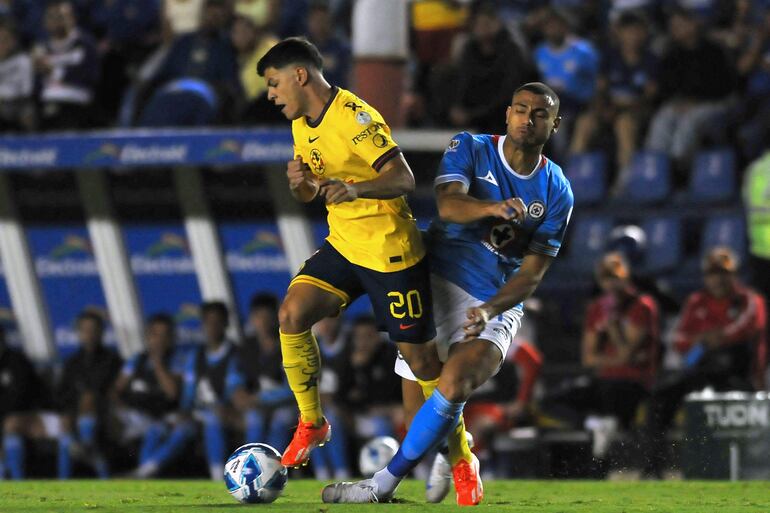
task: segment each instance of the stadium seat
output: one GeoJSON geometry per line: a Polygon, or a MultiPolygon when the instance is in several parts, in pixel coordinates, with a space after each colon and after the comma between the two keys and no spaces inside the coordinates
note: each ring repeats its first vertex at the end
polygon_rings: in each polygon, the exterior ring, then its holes
{"type": "Polygon", "coordinates": [[[648,273],[655,274],[671,270],[679,264],[683,257],[683,251],[681,219],[675,216],[661,216],[647,219],[641,224],[647,238],[647,242],[643,268],[648,273]]]}
{"type": "Polygon", "coordinates": [[[597,260],[605,250],[606,241],[614,223],[610,217],[604,216],[592,216],[588,217],[580,217],[574,220],[574,225],[572,229],[568,249],[569,268],[581,273],[591,273],[597,260]]]}
{"type": "Polygon", "coordinates": [[[576,205],[588,205],[595,204],[603,200],[606,194],[606,174],[607,160],[605,154],[601,152],[586,153],[576,154],[570,158],[565,169],[565,173],[570,182],[574,196],[576,205]]]}
{"type": "Polygon", "coordinates": [[[694,159],[690,177],[688,196],[690,201],[701,203],[708,202],[721,202],[733,199],[735,194],[736,182],[735,170],[736,160],[734,152],[728,148],[699,152],[694,159]]]}
{"type": "Polygon", "coordinates": [[[746,252],[746,235],[745,218],[741,213],[734,214],[723,214],[713,216],[707,219],[704,228],[701,241],[701,255],[705,254],[709,249],[719,245],[731,247],[740,257],[744,256],[746,252]]]}
{"type": "Polygon", "coordinates": [[[652,204],[659,203],[668,198],[671,191],[670,174],[670,165],[668,157],[664,153],[649,151],[640,151],[635,154],[629,168],[625,170],[626,178],[619,192],[618,199],[624,203],[643,204],[652,204]]]}
{"type": "Polygon", "coordinates": [[[137,125],[144,127],[193,126],[203,126],[213,124],[216,120],[219,104],[219,100],[216,92],[212,86],[202,80],[194,78],[183,78],[167,83],[154,93],[142,111],[137,125]]]}

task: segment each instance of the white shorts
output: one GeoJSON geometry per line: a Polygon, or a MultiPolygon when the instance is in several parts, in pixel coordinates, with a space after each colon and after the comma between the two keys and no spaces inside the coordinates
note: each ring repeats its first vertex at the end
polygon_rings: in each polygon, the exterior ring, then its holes
{"type": "Polygon", "coordinates": [[[45,437],[50,438],[59,438],[64,431],[63,429],[61,417],[58,413],[46,411],[38,413],[38,417],[44,429],[45,437]]]}
{"type": "MultiPolygon", "coordinates": [[[[479,305],[484,302],[475,298],[458,286],[434,274],[431,274],[431,284],[435,325],[437,333],[436,341],[439,358],[443,363],[447,360],[450,346],[456,343],[460,343],[464,338],[463,324],[467,321],[467,309],[479,305]]],[[[522,309],[512,308],[489,320],[478,338],[486,340],[495,345],[501,352],[501,363],[507,354],[513,341],[515,335],[521,324],[523,313],[522,309]]],[[[406,362],[399,353],[394,369],[397,375],[416,382],[416,378],[406,362]]]]}

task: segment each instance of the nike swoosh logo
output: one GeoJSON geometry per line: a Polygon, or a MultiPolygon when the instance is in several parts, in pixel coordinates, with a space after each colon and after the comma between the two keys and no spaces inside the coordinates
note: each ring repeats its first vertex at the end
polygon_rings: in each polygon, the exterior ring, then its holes
{"type": "Polygon", "coordinates": [[[411,328],[417,325],[417,323],[412,323],[414,324],[407,324],[409,325],[401,324],[400,323],[399,328],[402,330],[406,330],[411,328]]]}
{"type": "Polygon", "coordinates": [[[308,138],[308,142],[311,143],[315,142],[316,140],[320,138],[320,136],[315,136],[317,137],[310,137],[308,138]]]}

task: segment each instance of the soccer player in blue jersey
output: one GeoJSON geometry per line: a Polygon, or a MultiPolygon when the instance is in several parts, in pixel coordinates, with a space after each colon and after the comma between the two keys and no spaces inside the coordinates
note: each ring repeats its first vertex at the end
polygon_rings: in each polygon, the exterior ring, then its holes
{"type": "MultiPolygon", "coordinates": [[[[523,85],[516,90],[506,113],[507,133],[503,136],[459,134],[450,143],[444,154],[435,183],[439,215],[430,226],[428,238],[435,317],[440,355],[444,363],[437,388],[416,414],[401,447],[388,466],[369,479],[353,483],[338,483],[327,486],[322,494],[324,502],[375,502],[391,500],[399,483],[430,449],[438,445],[457,424],[465,402],[472,392],[497,372],[521,320],[522,302],[534,292],[559,249],[572,211],[573,197],[570,186],[560,167],[542,155],[543,146],[559,127],[559,98],[548,85],[536,82],[523,85]]],[[[478,476],[478,460],[473,456],[470,462],[461,461],[454,471],[455,480],[476,488],[462,496],[471,498],[465,504],[478,504],[484,494],[480,479],[462,479],[470,475],[478,476]]]]}

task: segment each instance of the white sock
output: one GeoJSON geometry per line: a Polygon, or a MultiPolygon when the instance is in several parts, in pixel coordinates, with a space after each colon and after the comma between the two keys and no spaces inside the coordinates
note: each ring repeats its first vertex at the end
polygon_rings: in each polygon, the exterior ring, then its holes
{"type": "Polygon", "coordinates": [[[378,498],[382,498],[392,496],[402,479],[403,478],[395,476],[388,471],[387,466],[385,468],[375,473],[372,478],[373,482],[377,485],[377,492],[378,498]]]}

